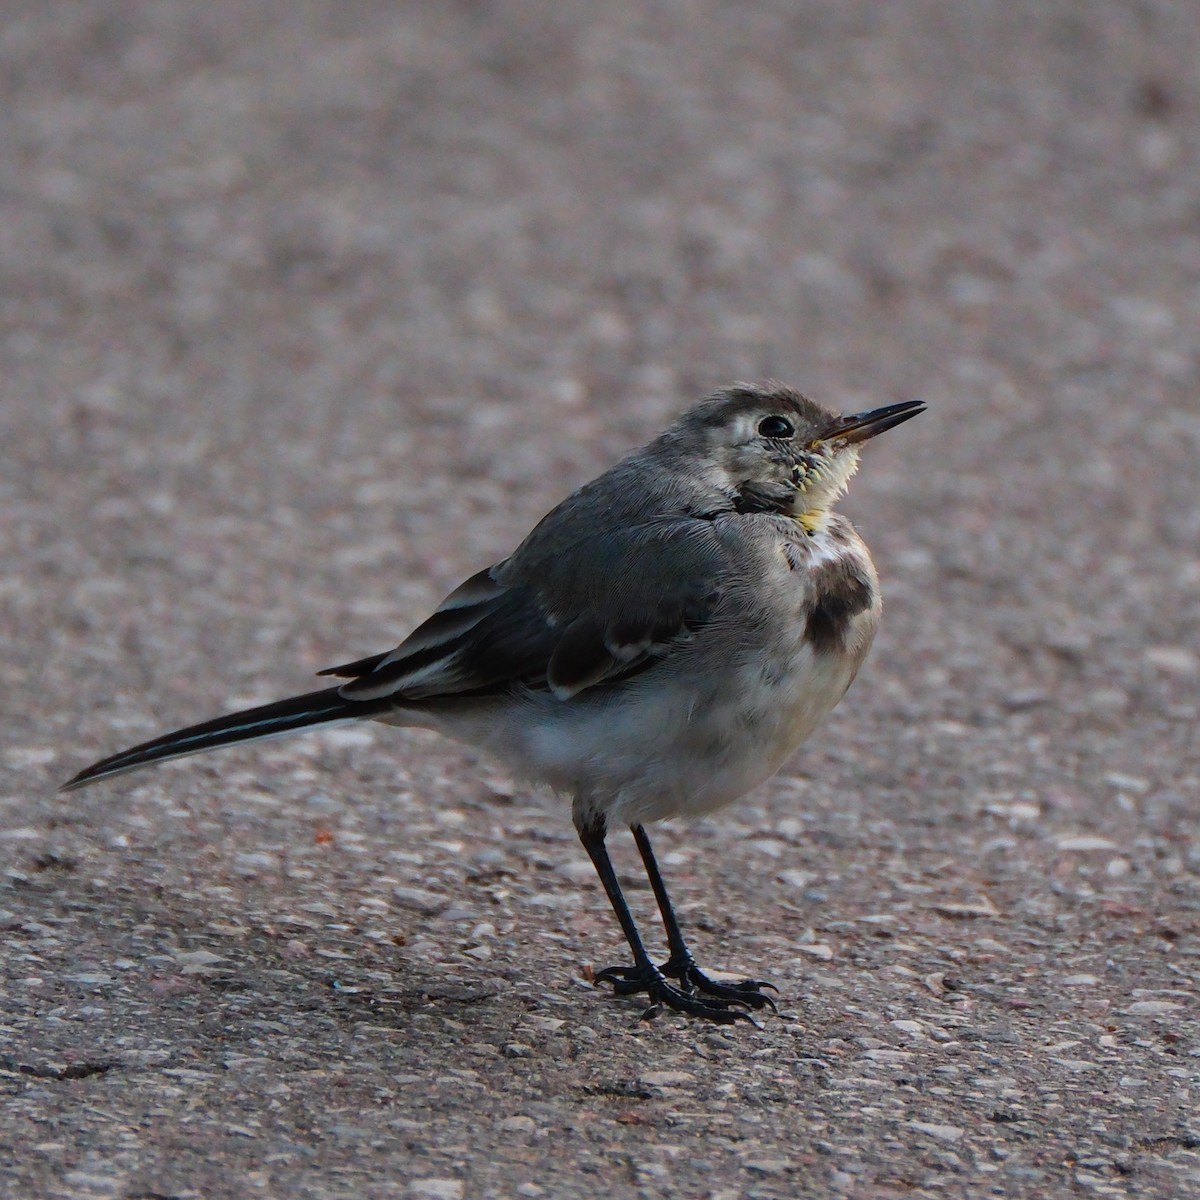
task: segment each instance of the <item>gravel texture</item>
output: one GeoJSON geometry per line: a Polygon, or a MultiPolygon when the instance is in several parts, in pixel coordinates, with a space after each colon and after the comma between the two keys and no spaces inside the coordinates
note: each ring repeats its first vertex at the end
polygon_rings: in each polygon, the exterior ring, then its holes
{"type": "MultiPolygon", "coordinates": [[[[81,0],[66,6],[11,0],[0,23],[0,684],[0,1086],[0,1193],[16,1197],[359,1198],[1194,1196],[1200,1189],[1200,751],[1200,25],[1193,0],[550,2],[418,5],[354,0],[81,0]],[[495,766],[424,733],[354,728],[192,760],[59,799],[53,786],[100,753],[234,705],[306,689],[312,670],[393,644],[459,579],[505,553],[544,510],[707,389],[775,375],[844,410],[921,396],[930,412],[871,447],[846,507],[875,549],[889,603],[873,659],[833,720],[779,778],[715,820],[661,830],[656,842],[701,962],[774,979],[781,1013],[731,1030],[641,1011],[588,985],[588,973],[623,957],[618,932],[560,803],[516,789],[495,766]]],[[[639,912],[651,905],[626,838],[614,847],[639,912]]]]}

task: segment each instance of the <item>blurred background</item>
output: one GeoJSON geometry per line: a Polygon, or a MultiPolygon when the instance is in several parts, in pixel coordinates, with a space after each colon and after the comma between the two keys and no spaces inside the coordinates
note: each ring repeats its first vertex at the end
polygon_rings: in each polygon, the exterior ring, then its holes
{"type": "MultiPolygon", "coordinates": [[[[506,553],[541,512],[700,395],[733,379],[777,377],[845,411],[917,396],[932,406],[922,422],[874,446],[849,502],[882,559],[892,601],[883,646],[904,646],[891,690],[912,715],[1028,730],[1010,706],[1076,711],[1099,757],[1157,757],[1196,716],[1200,503],[1192,472],[1200,441],[1200,180],[1196,115],[1200,29],[1189,3],[620,4],[109,3],[10,6],[3,25],[2,422],[10,549],[25,555],[5,588],[15,642],[8,683],[54,685],[72,729],[91,705],[68,703],[72,673],[86,690],[153,683],[155,700],[186,717],[198,686],[257,692],[302,671],[397,639],[460,576],[506,553]],[[51,615],[57,628],[89,636],[48,640],[21,624],[51,615]]],[[[91,746],[112,717],[87,726],[91,746]]]]}
{"type": "MultiPolygon", "coordinates": [[[[1192,0],[841,1],[553,0],[423,5],[364,0],[80,0],[67,6],[8,0],[0,14],[0,678],[5,726],[0,801],[7,868],[48,905],[103,878],[113,930],[157,893],[150,941],[266,925],[310,901],[336,907],[314,938],[383,946],[420,911],[413,963],[520,980],[534,960],[561,981],[616,940],[598,893],[560,868],[577,856],[565,812],[526,796],[470,755],[417,733],[348,733],[194,762],[59,803],[51,786],[103,752],[231,705],[303,689],[312,670],[392,645],[458,580],[508,552],[542,512],[701,396],[731,380],[774,376],[843,411],[922,397],[929,413],[871,446],[845,506],[877,554],[888,606],[876,653],[838,716],[780,779],[706,827],[663,834],[685,911],[788,989],[833,955],[806,1019],[821,1022],[820,996],[862,993],[887,949],[847,923],[886,908],[934,973],[973,918],[992,937],[1008,983],[1076,955],[1099,1012],[1133,987],[1171,986],[1159,950],[1197,953],[1200,613],[1200,23],[1192,0]],[[488,944],[464,896],[500,862],[524,873],[488,911],[501,938],[488,944]],[[911,899],[932,892],[947,911],[933,917],[911,899]]],[[[75,917],[45,963],[95,955],[97,928],[75,917]]],[[[1087,1008],[1076,990],[1044,1001],[1066,1022],[1087,1008]]]]}

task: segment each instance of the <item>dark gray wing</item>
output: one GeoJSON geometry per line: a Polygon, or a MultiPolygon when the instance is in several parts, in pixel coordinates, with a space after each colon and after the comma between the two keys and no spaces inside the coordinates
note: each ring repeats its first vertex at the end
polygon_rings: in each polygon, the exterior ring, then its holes
{"type": "Polygon", "coordinates": [[[521,686],[549,690],[564,701],[587,688],[624,678],[659,661],[688,641],[697,628],[709,620],[718,602],[722,545],[709,519],[673,516],[631,526],[586,529],[583,537],[531,537],[512,557],[468,579],[395,650],[324,672],[353,678],[340,689],[345,698],[364,700],[393,696],[398,700],[481,693],[521,686]]]}

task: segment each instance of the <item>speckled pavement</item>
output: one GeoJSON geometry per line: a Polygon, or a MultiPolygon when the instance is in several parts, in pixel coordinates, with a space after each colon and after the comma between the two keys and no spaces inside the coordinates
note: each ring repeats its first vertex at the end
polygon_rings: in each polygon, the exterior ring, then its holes
{"type": "MultiPolygon", "coordinates": [[[[88,0],[53,6],[15,0],[0,19],[0,1086],[0,1194],[16,1197],[502,1200],[511,1197],[1187,1197],[1200,1193],[1200,599],[1200,26],[1191,0],[941,4],[934,1],[406,4],[349,0],[88,0]],[[874,548],[888,605],[873,658],[832,721],[777,779],[716,819],[655,837],[686,926],[702,962],[775,980],[781,1013],[729,1030],[666,1015],[654,1022],[586,981],[623,949],[563,804],[519,790],[496,766],[428,734],[354,727],[192,760],[59,798],[54,786],[99,754],[233,705],[304,690],[316,669],[393,644],[457,581],[508,551],[542,512],[707,390],[768,375],[845,411],[919,396],[930,412],[870,447],[845,507],[874,548]]],[[[627,839],[614,846],[639,913],[651,907],[627,839]]]]}

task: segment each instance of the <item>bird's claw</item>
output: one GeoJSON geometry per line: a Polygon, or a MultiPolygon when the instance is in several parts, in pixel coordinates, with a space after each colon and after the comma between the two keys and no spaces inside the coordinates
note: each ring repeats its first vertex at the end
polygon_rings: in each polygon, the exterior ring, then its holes
{"type": "Polygon", "coordinates": [[[646,993],[651,1003],[641,1015],[645,1021],[658,1017],[664,1007],[725,1024],[745,1021],[757,1026],[747,1009],[768,1006],[775,1008],[769,997],[763,995],[756,989],[763,985],[751,980],[739,985],[723,985],[708,979],[693,963],[690,971],[685,968],[678,973],[681,986],[675,986],[666,978],[668,963],[663,967],[613,966],[598,972],[594,978],[596,983],[612,983],[616,995],[623,996],[646,993]]]}
{"type": "Polygon", "coordinates": [[[762,993],[764,988],[778,993],[778,989],[768,981],[748,979],[732,983],[723,983],[709,978],[690,957],[683,960],[670,960],[660,967],[661,974],[678,980],[687,992],[700,992],[708,996],[742,1003],[753,1009],[768,1008],[775,1014],[778,1010],[772,998],[762,993]]]}

